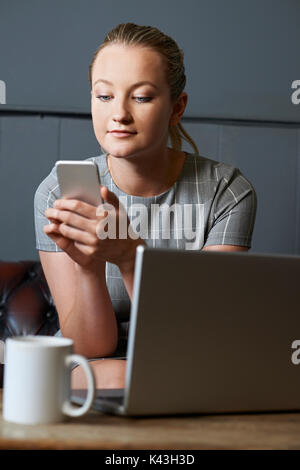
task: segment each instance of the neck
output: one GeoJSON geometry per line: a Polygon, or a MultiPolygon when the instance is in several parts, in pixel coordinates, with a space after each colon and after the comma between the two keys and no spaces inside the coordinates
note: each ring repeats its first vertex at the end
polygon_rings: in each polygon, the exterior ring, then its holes
{"type": "Polygon", "coordinates": [[[185,161],[186,155],[184,152],[178,151],[168,148],[166,148],[163,154],[155,157],[147,158],[130,158],[115,157],[107,153],[107,164],[112,178],[116,186],[122,191],[133,196],[148,197],[154,196],[160,194],[170,188],[177,180],[180,174],[185,161]]]}

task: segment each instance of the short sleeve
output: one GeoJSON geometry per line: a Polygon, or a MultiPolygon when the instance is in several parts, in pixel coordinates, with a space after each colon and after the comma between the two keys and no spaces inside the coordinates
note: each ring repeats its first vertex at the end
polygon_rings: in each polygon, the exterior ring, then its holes
{"type": "Polygon", "coordinates": [[[240,169],[232,168],[232,171],[228,172],[221,177],[218,183],[218,188],[212,204],[210,218],[210,228],[204,246],[215,245],[234,245],[247,247],[251,248],[251,243],[256,214],[257,204],[257,199],[255,190],[251,183],[241,174],[240,169]]]}
{"type": "Polygon", "coordinates": [[[54,201],[60,197],[60,191],[56,176],[56,170],[54,166],[51,172],[41,183],[35,192],[34,201],[34,220],[35,226],[36,248],[38,250],[55,252],[62,251],[51,238],[46,235],[43,230],[44,226],[50,223],[44,214],[46,209],[53,206],[54,201]]]}

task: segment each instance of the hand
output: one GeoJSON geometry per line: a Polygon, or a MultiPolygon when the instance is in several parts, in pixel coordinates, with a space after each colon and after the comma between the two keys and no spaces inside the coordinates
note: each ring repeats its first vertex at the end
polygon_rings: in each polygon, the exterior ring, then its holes
{"type": "Polygon", "coordinates": [[[44,227],[44,232],[65,252],[77,263],[84,268],[94,270],[102,263],[109,262],[116,264],[123,271],[132,269],[134,265],[136,247],[140,244],[145,244],[145,242],[133,233],[127,214],[116,195],[105,187],[101,187],[100,192],[105,203],[97,207],[78,200],[70,199],[59,199],[55,201],[53,207],[46,210],[45,215],[52,222],[44,227]],[[105,232],[104,228],[108,221],[115,224],[116,230],[113,237],[105,236],[105,232]],[[126,228],[127,233],[120,234],[118,229],[120,217],[122,220],[122,226],[126,228]]]}

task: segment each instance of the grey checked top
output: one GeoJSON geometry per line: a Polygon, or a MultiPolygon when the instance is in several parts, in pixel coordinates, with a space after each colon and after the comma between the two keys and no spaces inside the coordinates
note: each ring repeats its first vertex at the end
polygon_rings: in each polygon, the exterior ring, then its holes
{"type": "MultiPolygon", "coordinates": [[[[114,184],[107,165],[106,154],[95,157],[86,158],[97,163],[102,184],[115,193],[126,210],[133,229],[144,239],[149,246],[199,250],[208,245],[236,245],[250,247],[256,212],[256,193],[249,181],[234,167],[200,156],[188,153],[180,176],[173,186],[161,194],[150,197],[141,197],[128,195],[122,191],[114,184]]],[[[50,173],[42,182],[36,191],[34,201],[36,244],[38,250],[51,251],[55,252],[62,251],[43,231],[43,225],[50,223],[44,214],[46,208],[52,207],[55,199],[60,198],[55,166],[50,173]]],[[[124,285],[118,266],[106,262],[106,277],[107,285],[118,321],[128,321],[130,312],[130,300],[124,285]]]]}

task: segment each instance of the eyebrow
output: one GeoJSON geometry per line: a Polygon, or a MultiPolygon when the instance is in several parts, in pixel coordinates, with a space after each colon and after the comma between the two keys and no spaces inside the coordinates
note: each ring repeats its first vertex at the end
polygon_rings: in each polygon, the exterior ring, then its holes
{"type": "MultiPolygon", "coordinates": [[[[131,86],[130,89],[132,89],[139,86],[146,84],[148,84],[152,86],[157,89],[159,88],[156,85],[149,81],[140,81],[131,86]]],[[[95,85],[99,82],[101,82],[105,83],[109,85],[113,85],[113,83],[107,80],[99,78],[95,83],[94,81],[94,85],[95,85]]]]}

